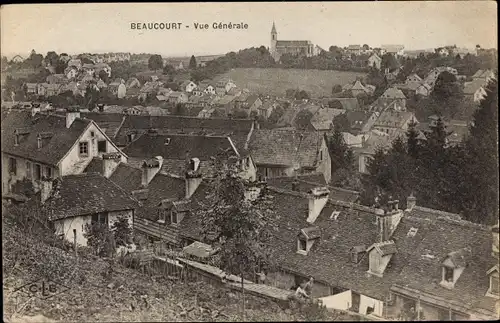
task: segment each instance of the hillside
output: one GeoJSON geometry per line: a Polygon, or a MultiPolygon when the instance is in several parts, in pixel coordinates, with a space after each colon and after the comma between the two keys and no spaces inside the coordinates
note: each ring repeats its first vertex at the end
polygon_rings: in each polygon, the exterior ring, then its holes
{"type": "Polygon", "coordinates": [[[230,78],[241,88],[248,88],[250,91],[264,94],[277,95],[284,95],[286,89],[297,88],[305,90],[313,97],[318,97],[331,95],[333,85],[338,84],[343,85],[355,81],[357,77],[365,77],[365,73],[342,71],[324,70],[288,69],[274,68],[235,68],[215,78],[215,80],[230,78]]]}
{"type": "MultiPolygon", "coordinates": [[[[240,320],[240,294],[200,282],[191,282],[175,281],[158,276],[149,276],[115,263],[111,268],[110,261],[81,252],[77,263],[74,254],[52,245],[58,244],[55,239],[48,243],[50,239],[38,229],[33,233],[31,225],[22,227],[10,217],[4,217],[3,221],[4,321],[14,323],[18,317],[23,315],[30,316],[39,315],[62,322],[75,321],[95,322],[100,321],[234,321],[240,320]],[[56,281],[70,289],[48,299],[29,298],[14,289],[39,279],[56,281]]],[[[315,319],[340,320],[349,318],[337,313],[308,311],[309,307],[300,309],[282,309],[276,303],[246,294],[246,319],[252,321],[285,321],[315,319]]]]}

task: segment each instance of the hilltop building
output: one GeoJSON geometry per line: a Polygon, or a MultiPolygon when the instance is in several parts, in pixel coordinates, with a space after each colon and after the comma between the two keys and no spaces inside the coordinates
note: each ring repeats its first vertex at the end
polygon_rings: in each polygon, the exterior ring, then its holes
{"type": "Polygon", "coordinates": [[[286,54],[291,54],[305,56],[310,57],[316,54],[317,49],[311,41],[307,40],[278,40],[278,34],[274,22],[273,23],[271,34],[271,39],[270,52],[275,61],[279,61],[281,55],[286,54]]]}

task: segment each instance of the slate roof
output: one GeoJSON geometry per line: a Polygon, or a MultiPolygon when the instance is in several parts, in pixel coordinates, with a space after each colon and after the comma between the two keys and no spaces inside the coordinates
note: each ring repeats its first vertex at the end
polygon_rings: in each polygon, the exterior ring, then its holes
{"type": "Polygon", "coordinates": [[[352,111],[359,110],[360,106],[359,107],[359,102],[357,98],[325,98],[323,99],[322,100],[322,105],[324,106],[328,106],[330,101],[339,101],[343,108],[344,109],[348,111],[352,111]]]}
{"type": "Polygon", "coordinates": [[[361,130],[363,126],[369,119],[373,112],[371,112],[360,110],[356,110],[354,111],[350,111],[346,112],[346,116],[349,122],[351,130],[352,129],[361,130]]]}
{"type": "Polygon", "coordinates": [[[195,157],[205,161],[210,160],[223,150],[231,150],[233,154],[238,155],[238,153],[233,147],[229,137],[223,136],[203,136],[193,135],[171,134],[156,134],[146,133],[133,142],[124,149],[130,157],[136,157],[149,158],[152,156],[161,156],[165,159],[176,159],[185,161],[186,157],[186,152],[189,151],[190,159],[195,157]]]}
{"type": "Polygon", "coordinates": [[[115,137],[115,141],[122,145],[126,145],[127,141],[126,136],[128,132],[134,130],[141,133],[151,128],[160,130],[164,132],[176,132],[183,131],[187,133],[193,132],[198,133],[201,131],[206,131],[215,132],[219,134],[227,134],[243,132],[248,133],[250,130],[254,121],[251,119],[241,119],[203,118],[176,116],[146,116],[128,115],[122,126],[115,137]]]}
{"type": "Polygon", "coordinates": [[[72,217],[92,214],[100,212],[106,212],[136,209],[140,204],[134,199],[124,190],[110,180],[97,173],[83,173],[85,174],[63,176],[60,181],[58,188],[56,188],[57,193],[50,197],[46,202],[42,208],[43,212],[47,212],[51,221],[72,217]]]}
{"type": "Polygon", "coordinates": [[[402,91],[394,87],[392,87],[388,89],[382,94],[382,97],[396,99],[406,99],[406,98],[402,91]]]}
{"type": "MultiPolygon", "coordinates": [[[[127,192],[130,193],[135,190],[139,189],[141,187],[142,179],[142,170],[138,168],[135,168],[125,163],[120,163],[110,177],[110,181],[111,180],[127,192]]],[[[91,163],[95,163],[94,159],[91,163]]],[[[90,167],[97,167],[95,166],[89,166],[90,167]]]]}
{"type": "Polygon", "coordinates": [[[33,118],[30,111],[11,111],[2,115],[1,125],[2,143],[2,152],[47,164],[56,166],[77,141],[80,136],[92,121],[80,118],[75,119],[70,128],[66,128],[66,117],[52,114],[37,113],[33,118]],[[29,134],[24,136],[20,141],[19,145],[15,146],[15,140],[14,129],[19,128],[29,129],[29,134]],[[38,149],[37,142],[38,133],[50,132],[54,135],[49,139],[44,140],[42,148],[38,149]]]}
{"type": "Polygon", "coordinates": [[[268,130],[261,129],[253,131],[249,144],[249,151],[253,158],[256,164],[279,165],[286,165],[290,166],[297,163],[302,167],[315,167],[319,159],[319,149],[323,139],[323,134],[316,132],[292,130],[268,130]]]}

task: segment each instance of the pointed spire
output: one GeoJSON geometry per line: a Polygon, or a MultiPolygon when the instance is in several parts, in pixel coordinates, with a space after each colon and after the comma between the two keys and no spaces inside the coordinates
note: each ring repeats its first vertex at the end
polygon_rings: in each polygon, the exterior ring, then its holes
{"type": "Polygon", "coordinates": [[[271,33],[277,34],[275,33],[277,33],[275,25],[275,24],[274,20],[273,23],[271,33]]]}

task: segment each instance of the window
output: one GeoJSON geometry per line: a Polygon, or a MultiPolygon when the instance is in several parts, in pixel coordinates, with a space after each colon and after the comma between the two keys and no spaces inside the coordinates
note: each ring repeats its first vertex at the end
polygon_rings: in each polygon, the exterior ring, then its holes
{"type": "Polygon", "coordinates": [[[37,137],[37,147],[39,150],[42,146],[42,141],[41,137],[37,137]]]}
{"type": "Polygon", "coordinates": [[[453,268],[447,267],[445,265],[444,270],[444,281],[449,282],[453,282],[453,278],[454,270],[453,268]]]}
{"type": "Polygon", "coordinates": [[[9,173],[15,175],[17,175],[17,163],[16,159],[12,158],[9,158],[9,173]]]}
{"type": "Polygon", "coordinates": [[[48,178],[52,178],[52,168],[47,166],[46,168],[45,166],[45,176],[48,178]]]}
{"type": "Polygon", "coordinates": [[[26,164],[26,177],[29,179],[33,178],[32,177],[32,166],[31,162],[27,161],[26,164]]]}
{"type": "Polygon", "coordinates": [[[178,215],[176,211],[171,211],[171,223],[174,224],[178,224],[178,215]]]}
{"type": "Polygon", "coordinates": [[[320,151],[320,160],[323,160],[323,151],[320,151]]]}
{"type": "Polygon", "coordinates": [[[165,217],[166,211],[163,209],[158,209],[158,222],[165,223],[165,221],[166,215],[165,217]]]}
{"type": "Polygon", "coordinates": [[[490,276],[490,293],[495,295],[499,295],[499,277],[497,276],[490,276]]]}
{"type": "Polygon", "coordinates": [[[98,152],[101,153],[106,153],[107,151],[107,141],[105,140],[101,140],[103,141],[98,141],[98,152]]]}
{"type": "Polygon", "coordinates": [[[35,164],[35,180],[40,180],[42,175],[41,169],[41,165],[39,164],[35,164]]]}
{"type": "Polygon", "coordinates": [[[94,138],[95,136],[95,132],[93,131],[90,132],[91,138],[94,138]]]}
{"type": "Polygon", "coordinates": [[[102,213],[97,213],[93,215],[92,214],[92,218],[91,222],[92,224],[99,223],[104,224],[108,224],[108,213],[106,212],[100,212],[102,213]]]}
{"type": "Polygon", "coordinates": [[[299,239],[299,251],[306,251],[307,247],[307,241],[304,239],[299,239]]]}
{"type": "Polygon", "coordinates": [[[88,142],[80,142],[79,145],[79,154],[83,156],[87,156],[89,152],[88,151],[88,142]]]}

